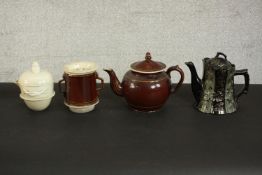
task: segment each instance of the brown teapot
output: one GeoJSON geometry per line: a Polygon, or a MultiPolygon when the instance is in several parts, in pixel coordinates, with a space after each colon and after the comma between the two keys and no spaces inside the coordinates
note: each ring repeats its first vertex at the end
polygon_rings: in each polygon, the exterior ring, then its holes
{"type": "Polygon", "coordinates": [[[149,52],[145,55],[145,60],[133,63],[130,65],[130,69],[124,76],[122,83],[120,83],[115,73],[112,69],[103,69],[108,73],[110,77],[110,84],[112,89],[116,95],[124,97],[131,108],[139,111],[143,111],[148,112],[155,111],[161,108],[164,104],[168,98],[171,93],[175,93],[182,84],[184,79],[184,74],[182,70],[178,65],[169,67],[165,72],[166,65],[164,63],[160,62],[153,61],[149,52]],[[171,71],[177,71],[180,73],[181,77],[177,85],[171,84],[171,71]]]}

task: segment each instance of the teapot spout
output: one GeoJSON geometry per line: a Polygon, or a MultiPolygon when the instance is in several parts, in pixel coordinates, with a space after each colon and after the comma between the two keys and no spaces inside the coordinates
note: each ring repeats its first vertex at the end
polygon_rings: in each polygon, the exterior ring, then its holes
{"type": "Polygon", "coordinates": [[[123,89],[120,82],[119,81],[115,73],[112,69],[104,69],[104,71],[108,73],[110,78],[110,85],[114,93],[119,96],[123,96],[123,89]]]}
{"type": "Polygon", "coordinates": [[[198,75],[196,71],[196,69],[193,63],[191,62],[186,62],[185,64],[189,67],[191,74],[191,86],[193,94],[198,105],[199,101],[200,103],[200,98],[202,90],[203,90],[202,83],[202,82],[198,75]]]}

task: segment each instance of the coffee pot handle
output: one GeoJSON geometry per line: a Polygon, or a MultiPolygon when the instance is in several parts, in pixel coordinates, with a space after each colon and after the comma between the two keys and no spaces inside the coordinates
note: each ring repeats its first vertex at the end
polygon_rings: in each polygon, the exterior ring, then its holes
{"type": "Polygon", "coordinates": [[[243,89],[237,94],[236,99],[238,99],[241,95],[246,94],[247,94],[249,87],[249,79],[250,81],[248,71],[247,69],[242,69],[240,70],[236,70],[234,76],[241,75],[243,75],[245,80],[245,84],[243,89]]]}
{"type": "Polygon", "coordinates": [[[179,72],[180,76],[181,76],[179,81],[177,85],[175,86],[173,83],[171,86],[171,93],[175,93],[182,84],[184,80],[184,73],[182,69],[177,65],[176,66],[172,66],[168,68],[166,72],[169,77],[171,78],[171,73],[172,71],[176,71],[179,72]]]}
{"type": "Polygon", "coordinates": [[[58,82],[58,86],[60,94],[61,93],[63,93],[63,94],[65,98],[66,94],[65,90],[62,89],[62,82],[64,85],[65,81],[64,76],[63,79],[58,82]]]}
{"type": "Polygon", "coordinates": [[[104,81],[101,77],[100,78],[96,72],[96,79],[100,80],[101,81],[100,85],[101,83],[100,87],[99,87],[95,90],[100,91],[102,88],[103,90],[104,85],[104,81]]]}

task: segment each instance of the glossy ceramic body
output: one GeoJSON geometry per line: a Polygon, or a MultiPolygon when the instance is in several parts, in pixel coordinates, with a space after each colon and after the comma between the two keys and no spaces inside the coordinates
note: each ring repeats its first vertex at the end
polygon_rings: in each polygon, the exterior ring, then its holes
{"type": "Polygon", "coordinates": [[[123,91],[123,95],[127,102],[131,107],[140,111],[153,111],[159,109],[165,103],[169,96],[171,92],[171,82],[169,76],[164,72],[162,72],[154,74],[149,74],[143,75],[145,74],[137,73],[132,71],[128,71],[125,75],[122,82],[123,91]]]}
{"type": "Polygon", "coordinates": [[[49,105],[51,101],[51,100],[55,94],[54,89],[54,84],[52,76],[49,72],[40,69],[39,63],[35,62],[32,65],[32,66],[31,70],[28,70],[21,74],[17,82],[17,84],[19,87],[21,91],[20,96],[20,98],[24,100],[25,104],[31,109],[36,111],[40,111],[46,109],[49,105]]]}
{"type": "Polygon", "coordinates": [[[75,71],[75,73],[69,72],[64,72],[63,77],[63,79],[59,81],[59,88],[62,93],[63,93],[65,102],[65,105],[69,107],[71,111],[78,113],[81,113],[88,112],[94,109],[94,107],[99,101],[99,96],[98,91],[102,88],[103,84],[103,79],[99,77],[98,76],[97,72],[93,70],[93,66],[92,68],[92,72],[88,72],[89,66],[89,64],[85,63],[73,63],[66,67],[73,71],[75,66],[79,71],[75,71]],[[97,87],[96,82],[98,78],[101,82],[101,87],[97,87]],[[83,72],[84,69],[87,72],[83,72]],[[62,84],[64,84],[64,87],[62,87],[62,84]]]}
{"type": "Polygon", "coordinates": [[[41,111],[47,108],[51,102],[52,98],[47,98],[47,99],[31,100],[25,100],[24,98],[24,101],[28,108],[29,108],[35,111],[41,111]]]}
{"type": "Polygon", "coordinates": [[[217,54],[213,59],[207,58],[203,59],[204,70],[203,79],[201,80],[198,76],[196,72],[195,68],[192,62],[188,62],[186,63],[190,69],[192,78],[192,84],[191,82],[193,92],[197,102],[196,106],[198,110],[204,113],[219,114],[234,113],[237,109],[238,103],[238,99],[242,94],[246,94],[248,90],[249,84],[249,75],[247,69],[237,70],[235,69],[235,65],[230,63],[227,59],[225,54],[221,53],[217,53],[217,54]],[[234,77],[238,75],[243,75],[245,79],[245,85],[243,89],[240,93],[236,93],[234,87],[234,77]]]}
{"type": "Polygon", "coordinates": [[[70,105],[80,106],[83,105],[87,105],[95,103],[98,101],[98,93],[96,87],[96,80],[97,76],[96,71],[95,73],[84,75],[71,76],[65,73],[64,72],[63,78],[65,82],[65,87],[64,94],[65,102],[70,105]]]}
{"type": "Polygon", "coordinates": [[[127,71],[123,78],[122,82],[120,83],[115,73],[112,69],[103,69],[108,73],[110,77],[110,84],[115,94],[124,97],[131,108],[140,111],[151,112],[160,109],[164,105],[170,94],[175,92],[181,86],[184,79],[184,74],[182,70],[177,66],[172,66],[167,69],[167,71],[164,71],[165,65],[160,62],[155,62],[151,61],[151,57],[149,53],[147,53],[145,61],[133,63],[131,66],[131,70],[127,71]],[[177,71],[181,76],[179,82],[176,86],[171,83],[171,71],[177,71]]]}

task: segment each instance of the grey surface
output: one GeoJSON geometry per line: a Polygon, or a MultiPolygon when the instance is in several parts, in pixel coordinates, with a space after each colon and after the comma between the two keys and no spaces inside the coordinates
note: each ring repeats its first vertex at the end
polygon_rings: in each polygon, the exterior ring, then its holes
{"type": "MultiPolygon", "coordinates": [[[[186,0],[76,0],[72,1],[68,0],[0,0],[0,82],[14,82],[20,73],[29,67],[33,60],[39,61],[42,66],[53,74],[56,81],[61,77],[64,64],[72,61],[81,60],[94,61],[98,63],[100,75],[108,81],[108,76],[100,70],[105,67],[113,67],[121,79],[131,63],[137,60],[143,59],[146,52],[151,51],[154,59],[164,62],[169,66],[179,64],[185,70],[187,83],[190,79],[189,72],[184,64],[185,61],[193,60],[201,76],[202,68],[201,59],[205,57],[214,57],[217,51],[221,51],[228,55],[229,60],[236,64],[237,69],[249,68],[252,83],[262,83],[262,31],[262,0],[186,0]]],[[[236,79],[237,83],[242,83],[242,79],[236,79]]]]}
{"type": "Polygon", "coordinates": [[[0,103],[0,174],[7,175],[94,175],[172,175],[176,174],[211,175],[251,175],[262,174],[262,121],[260,104],[262,95],[262,85],[251,85],[249,94],[241,98],[239,111],[231,115],[226,115],[222,117],[215,117],[203,114],[192,108],[193,98],[189,85],[184,85],[176,94],[172,95],[162,110],[149,114],[132,111],[126,105],[123,99],[114,95],[107,84],[101,95],[101,102],[93,112],[81,115],[72,113],[64,106],[61,94],[57,94],[51,105],[46,111],[40,112],[29,111],[18,97],[19,91],[14,84],[0,84],[0,90],[1,94],[0,103]]]}

